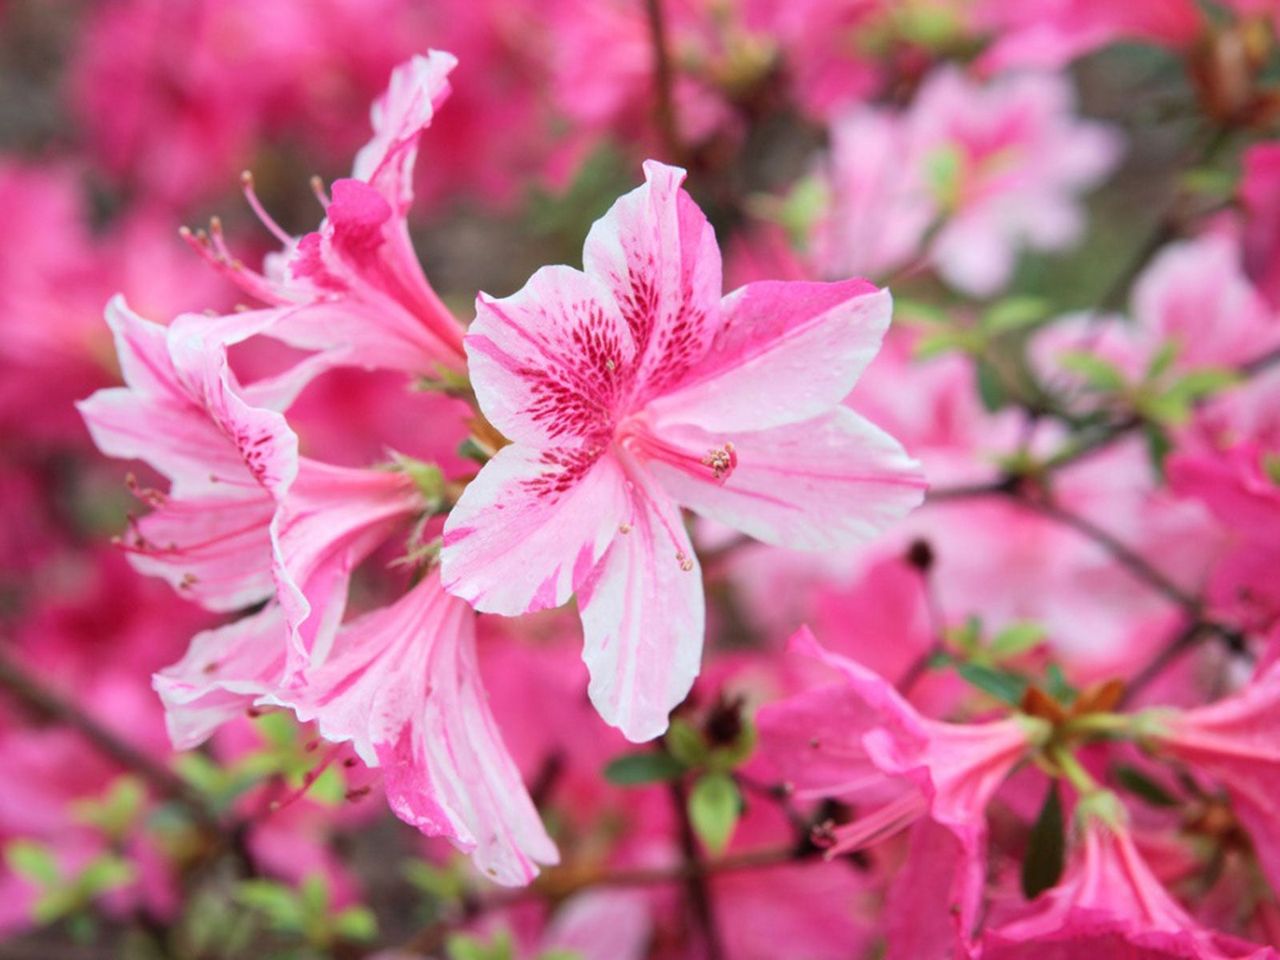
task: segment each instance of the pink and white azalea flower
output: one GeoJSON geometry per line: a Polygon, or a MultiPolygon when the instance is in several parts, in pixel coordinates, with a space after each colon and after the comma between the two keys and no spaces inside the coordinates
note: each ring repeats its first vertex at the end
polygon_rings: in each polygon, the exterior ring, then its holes
{"type": "Polygon", "coordinates": [[[250,205],[283,246],[282,252],[269,256],[264,272],[249,271],[227,248],[216,222],[211,236],[186,234],[193,246],[251,296],[276,309],[269,335],[299,349],[317,352],[331,364],[391,369],[420,374],[460,373],[465,367],[461,327],[428,283],[412,246],[406,216],[413,199],[412,176],[419,140],[449,92],[448,75],[457,62],[450,54],[433,50],[426,56],[416,56],[395,70],[387,91],[372,107],[373,138],[356,156],[352,177],[334,182],[331,197],[320,196],[326,215],[318,230],[299,238],[289,237],[263,210],[248,179],[245,188],[250,205]]]}
{"type": "Polygon", "coordinates": [[[210,609],[224,612],[243,608],[274,595],[268,527],[278,501],[298,474],[297,441],[280,412],[247,404],[222,349],[184,349],[185,365],[175,363],[172,348],[183,329],[177,324],[169,329],[139,317],[118,297],[107,306],[107,321],[112,329],[126,386],[103,389],[78,405],[97,447],[109,456],[144,460],[170,480],[169,492],[145,491],[141,495],[154,509],[134,525],[124,544],[138,570],[168,580],[175,588],[210,609]]]}
{"type": "Polygon", "coordinates": [[[680,504],[772,544],[801,549],[831,549],[867,539],[921,502],[924,483],[914,463],[895,440],[840,404],[878,348],[890,316],[890,295],[867,284],[755,283],[721,298],[721,257],[711,226],[681,185],[684,171],[649,160],[645,185],[620,199],[591,230],[584,249],[585,273],[562,265],[542,268],[516,295],[500,300],[481,295],[466,344],[475,394],[486,417],[514,443],[500,450],[464,493],[446,523],[442,561],[445,587],[480,610],[511,615],[561,605],[576,591],[583,621],[592,700],[605,719],[636,741],[658,736],[699,669],[704,602],[697,561],[679,513],[680,504]]]}
{"type": "Polygon", "coordinates": [[[429,835],[447,837],[495,881],[509,885],[526,883],[537,874],[537,865],[558,863],[558,853],[545,831],[489,709],[475,654],[475,613],[441,589],[438,573],[432,573],[394,604],[351,621],[338,632],[324,661],[307,671],[304,684],[270,699],[293,708],[301,721],[315,720],[323,737],[332,742],[349,741],[367,766],[383,768],[388,802],[398,816],[429,835]]]}
{"type": "Polygon", "coordinates": [[[831,155],[822,176],[833,199],[829,211],[816,225],[815,254],[817,269],[831,277],[866,271],[879,278],[923,255],[947,282],[966,294],[987,298],[1009,283],[1022,248],[1056,252],[1069,247],[1082,237],[1085,219],[1077,195],[1100,182],[1114,167],[1120,154],[1120,140],[1110,128],[1074,116],[1074,94],[1067,80],[1053,74],[1028,73],[980,83],[956,69],[944,68],[929,75],[907,112],[898,113],[860,105],[835,121],[831,155]]]}
{"type": "Polygon", "coordinates": [[[1080,851],[1060,883],[1033,902],[1024,915],[985,934],[978,956],[983,960],[1067,960],[1085,955],[1143,960],[1225,960],[1232,957],[1265,960],[1276,957],[1275,951],[1222,936],[1200,926],[1171,896],[1144,861],[1118,811],[1116,823],[1092,815],[1085,821],[1080,851]]]}

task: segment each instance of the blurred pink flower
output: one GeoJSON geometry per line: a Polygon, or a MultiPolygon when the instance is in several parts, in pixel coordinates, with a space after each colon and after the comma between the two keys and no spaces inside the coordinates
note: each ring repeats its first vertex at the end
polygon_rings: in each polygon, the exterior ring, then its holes
{"type": "Polygon", "coordinates": [[[941,67],[926,79],[910,108],[900,115],[865,105],[835,121],[831,156],[822,175],[832,198],[830,212],[816,224],[815,253],[820,271],[831,277],[867,272],[879,279],[925,255],[947,282],[970,296],[987,297],[996,294],[1011,280],[1019,250],[1062,251],[1083,236],[1084,220],[1077,194],[1099,183],[1115,167],[1121,149],[1117,134],[1105,126],[1074,117],[1074,96],[1068,80],[1052,74],[1012,74],[982,84],[953,67],[941,67]]]}
{"type": "Polygon", "coordinates": [[[1023,915],[985,934],[978,957],[982,960],[1073,960],[1084,955],[1137,960],[1226,960],[1233,957],[1266,960],[1276,957],[1275,951],[1219,935],[1197,924],[1159,882],[1137,850],[1125,823],[1091,816],[1085,821],[1080,851],[1059,884],[1032,902],[1023,915]]]}

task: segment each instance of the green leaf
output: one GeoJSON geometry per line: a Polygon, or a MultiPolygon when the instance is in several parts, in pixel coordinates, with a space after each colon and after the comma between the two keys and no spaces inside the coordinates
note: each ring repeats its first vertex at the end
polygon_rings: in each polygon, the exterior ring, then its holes
{"type": "Polygon", "coordinates": [[[898,324],[914,326],[929,326],[945,328],[951,324],[947,312],[937,305],[917,300],[895,297],[893,308],[894,321],[898,324]]]}
{"type": "Polygon", "coordinates": [[[378,931],[378,925],[375,915],[366,906],[358,905],[347,908],[339,913],[334,921],[333,929],[338,936],[346,940],[364,942],[370,941],[376,938],[378,931]]]}
{"type": "Polygon", "coordinates": [[[1064,705],[1070,705],[1078,698],[1078,691],[1067,681],[1059,663],[1050,663],[1045,669],[1046,685],[1046,690],[1055,700],[1064,705]]]}
{"type": "Polygon", "coordinates": [[[1078,351],[1068,351],[1058,358],[1059,365],[1066,370],[1080,376],[1088,386],[1099,392],[1110,393],[1121,391],[1126,387],[1127,381],[1123,372],[1112,363],[1096,355],[1078,351]]]}
{"type": "Polygon", "coordinates": [[[605,767],[604,776],[610,782],[619,786],[635,786],[674,780],[683,774],[685,769],[676,759],[665,753],[645,752],[625,755],[614,759],[605,767]]]}
{"type": "Polygon", "coordinates": [[[709,851],[718,855],[726,847],[733,833],[741,811],[741,796],[735,782],[726,773],[715,772],[704,775],[698,779],[690,793],[688,801],[688,813],[694,830],[709,851]]]}
{"type": "Polygon", "coordinates": [[[306,916],[300,898],[291,889],[280,883],[263,879],[250,879],[239,882],[233,897],[241,904],[262,914],[273,928],[280,932],[299,933],[305,929],[306,916]]]}
{"type": "Polygon", "coordinates": [[[1170,368],[1180,352],[1180,343],[1176,340],[1171,339],[1165,341],[1151,359],[1148,364],[1145,376],[1146,382],[1152,382],[1163,376],[1170,368]]]}
{"type": "Polygon", "coordinates": [[[1048,302],[1038,297],[1017,296],[1002,300],[989,309],[982,318],[981,325],[984,330],[992,334],[1011,332],[1029,327],[1045,319],[1050,311],[1048,302]]]}
{"type": "Polygon", "coordinates": [[[697,767],[707,760],[708,748],[703,736],[692,724],[681,718],[673,718],[663,741],[669,753],[678,763],[687,768],[697,767]]]}
{"type": "Polygon", "coordinates": [[[922,336],[916,343],[913,350],[914,359],[922,361],[967,348],[968,340],[963,331],[947,330],[941,330],[922,336]]]}
{"type": "Polygon", "coordinates": [[[510,934],[504,931],[494,935],[493,941],[486,943],[475,937],[465,934],[453,934],[445,941],[446,956],[451,960],[514,960],[514,950],[510,934]]]}
{"type": "Polygon", "coordinates": [[[1172,442],[1164,429],[1155,424],[1149,424],[1144,427],[1143,432],[1149,460],[1152,468],[1157,476],[1163,478],[1165,461],[1173,446],[1172,442]]]}
{"type": "Polygon", "coordinates": [[[1273,484],[1280,486],[1280,453],[1270,452],[1265,452],[1262,456],[1261,466],[1264,474],[1273,484]]]}
{"type": "Polygon", "coordinates": [[[1013,658],[1038,646],[1045,639],[1045,628],[1037,623],[1028,621],[1013,624],[998,633],[992,640],[988,648],[988,653],[997,661],[1013,658]]]}
{"type": "Polygon", "coordinates": [[[424,501],[428,512],[433,513],[440,511],[445,503],[446,480],[443,472],[437,464],[426,462],[392,451],[392,455],[394,466],[411,479],[424,501]]]}
{"type": "Polygon", "coordinates": [[[580,951],[562,948],[552,948],[537,955],[536,960],[584,960],[582,953],[580,951]]]}
{"type": "Polygon", "coordinates": [[[138,778],[127,774],[116,778],[102,797],[74,802],[72,810],[76,818],[82,822],[96,827],[109,837],[117,838],[126,833],[141,811],[146,795],[145,788],[138,778]]]}
{"type": "Polygon", "coordinates": [[[971,685],[1008,704],[1019,705],[1027,686],[1027,680],[1009,672],[973,663],[956,663],[956,669],[959,675],[971,685]]]}
{"type": "Polygon", "coordinates": [[[1027,899],[1032,899],[1041,893],[1057,885],[1063,871],[1065,860],[1065,827],[1058,781],[1051,781],[1044,803],[1030,833],[1027,852],[1022,865],[1021,878],[1022,890],[1027,899]]]}
{"type": "Polygon", "coordinates": [[[1222,368],[1207,367],[1190,371],[1174,382],[1166,395],[1185,403],[1191,403],[1235,385],[1242,379],[1238,371],[1222,368]]]}
{"type": "Polygon", "coordinates": [[[1121,787],[1153,806],[1162,807],[1175,807],[1179,805],[1179,801],[1162,787],[1139,769],[1131,765],[1116,765],[1113,771],[1114,778],[1121,787]]]}
{"type": "Polygon", "coordinates": [[[459,901],[465,892],[466,884],[463,878],[456,869],[439,867],[422,860],[409,860],[402,865],[402,873],[409,882],[432,898],[448,903],[459,901]]]}
{"type": "Polygon", "coordinates": [[[997,369],[992,363],[979,358],[976,362],[977,385],[980,398],[985,409],[989,412],[997,412],[1007,404],[1007,396],[1003,382],[997,369]]]}
{"type": "Polygon", "coordinates": [[[941,207],[948,210],[954,208],[959,199],[960,181],[963,164],[963,159],[958,149],[949,145],[944,145],[929,152],[924,159],[924,174],[928,186],[941,207]]]}
{"type": "Polygon", "coordinates": [[[134,879],[136,872],[132,864],[112,854],[104,854],[91,862],[83,869],[75,883],[85,901],[89,900],[101,894],[121,887],[129,883],[134,879]]]}
{"type": "Polygon", "coordinates": [[[52,888],[60,882],[60,872],[54,855],[49,847],[36,841],[19,839],[10,842],[5,846],[4,855],[6,863],[13,872],[41,888],[52,888]]]}

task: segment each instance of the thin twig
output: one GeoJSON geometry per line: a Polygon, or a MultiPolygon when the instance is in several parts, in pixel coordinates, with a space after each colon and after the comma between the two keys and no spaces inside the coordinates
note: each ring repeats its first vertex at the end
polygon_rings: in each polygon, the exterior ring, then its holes
{"type": "Polygon", "coordinates": [[[100,752],[139,776],[159,794],[182,804],[205,826],[218,828],[218,818],[201,795],[173,772],[140,749],[106,727],[74,703],[55,692],[24,668],[4,650],[0,650],[0,686],[30,710],[45,718],[76,730],[100,752]]]}
{"type": "Polygon", "coordinates": [[[676,780],[669,785],[669,793],[677,820],[680,844],[683,860],[683,878],[689,907],[705,944],[707,960],[725,960],[726,955],[718,928],[713,895],[707,882],[706,864],[703,859],[688,811],[688,794],[682,781],[676,780]]]}
{"type": "Polygon", "coordinates": [[[1127,683],[1120,706],[1127,706],[1135,696],[1182,656],[1191,650],[1208,631],[1207,624],[1198,620],[1193,620],[1182,627],[1170,642],[1166,644],[1148,664],[1127,683]]]}
{"type": "Polygon", "coordinates": [[[682,161],[682,150],[679,136],[674,95],[674,76],[671,63],[663,0],[645,0],[653,58],[655,107],[655,118],[663,145],[669,160],[678,163],[682,161]]]}

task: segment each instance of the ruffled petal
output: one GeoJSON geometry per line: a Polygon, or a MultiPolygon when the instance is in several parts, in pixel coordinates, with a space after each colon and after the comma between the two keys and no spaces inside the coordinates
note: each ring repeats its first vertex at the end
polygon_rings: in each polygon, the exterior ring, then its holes
{"type": "Polygon", "coordinates": [[[374,136],[356,155],[352,176],[371,184],[403,212],[411,205],[413,198],[413,171],[419,139],[450,92],[448,76],[457,64],[457,58],[446,52],[431,49],[426,56],[417,55],[394,70],[387,90],[371,107],[371,119],[374,136]]]}
{"type": "Polygon", "coordinates": [[[608,285],[636,346],[638,369],[635,378],[639,401],[654,396],[680,381],[703,356],[721,325],[720,304],[723,265],[713,229],[693,199],[680,188],[686,174],[682,169],[650,160],[643,165],[647,183],[620,198],[590,230],[584,248],[585,272],[608,285]]]}
{"type": "Polygon", "coordinates": [[[536,875],[538,863],[553,864],[559,860],[489,711],[475,656],[475,616],[466,605],[443,592],[437,574],[431,574],[394,605],[348,623],[339,633],[326,660],[307,671],[301,688],[278,698],[304,721],[315,720],[324,739],[350,742],[366,764],[383,767],[389,804],[399,817],[430,835],[446,837],[472,855],[478,867],[497,882],[513,885],[526,883],[536,875]]]}
{"type": "Polygon", "coordinates": [[[277,687],[284,670],[286,627],[279,607],[271,604],[259,612],[230,624],[196,634],[182,660],[154,674],[152,683],[166,708],[166,725],[175,750],[191,749],[203,742],[221,725],[239,715],[277,687]]]}
{"type": "Polygon", "coordinates": [[[289,632],[289,672],[296,673],[310,657],[322,660],[344,613],[350,576],[355,567],[376,548],[407,518],[422,508],[422,500],[411,479],[402,473],[338,467],[303,459],[297,479],[272,520],[273,572],[289,632]]]}
{"type": "Polygon", "coordinates": [[[752,433],[710,433],[692,426],[665,428],[660,437],[674,448],[687,452],[683,464],[704,462],[718,450],[731,449],[736,463],[718,479],[711,469],[692,470],[680,463],[654,459],[645,464],[668,493],[684,506],[770,544],[804,550],[839,549],[869,540],[921,504],[926,486],[919,466],[894,439],[852,411],[842,407],[806,422],[752,433]]]}
{"type": "Polygon", "coordinates": [[[756,431],[811,419],[837,406],[848,394],[865,368],[878,352],[891,317],[892,303],[889,293],[859,279],[840,283],[764,282],[750,284],[728,295],[723,302],[724,328],[709,351],[677,389],[650,402],[649,412],[656,423],[688,424],[715,431],[756,431]]]}
{"type": "Polygon", "coordinates": [[[480,610],[512,616],[562,605],[596,565],[630,514],[624,479],[616,459],[587,449],[555,448],[539,451],[513,445],[503,448],[470,483],[445,523],[442,556],[442,577],[447,590],[480,610]]]}
{"type": "Polygon", "coordinates": [[[579,587],[578,597],[584,633],[584,659],[590,673],[589,696],[604,720],[636,743],[651,739],[666,731],[669,711],[685,698],[700,667],[705,611],[701,573],[676,505],[634,468],[629,475],[630,513],[625,534],[618,535],[596,569],[579,587]]]}

